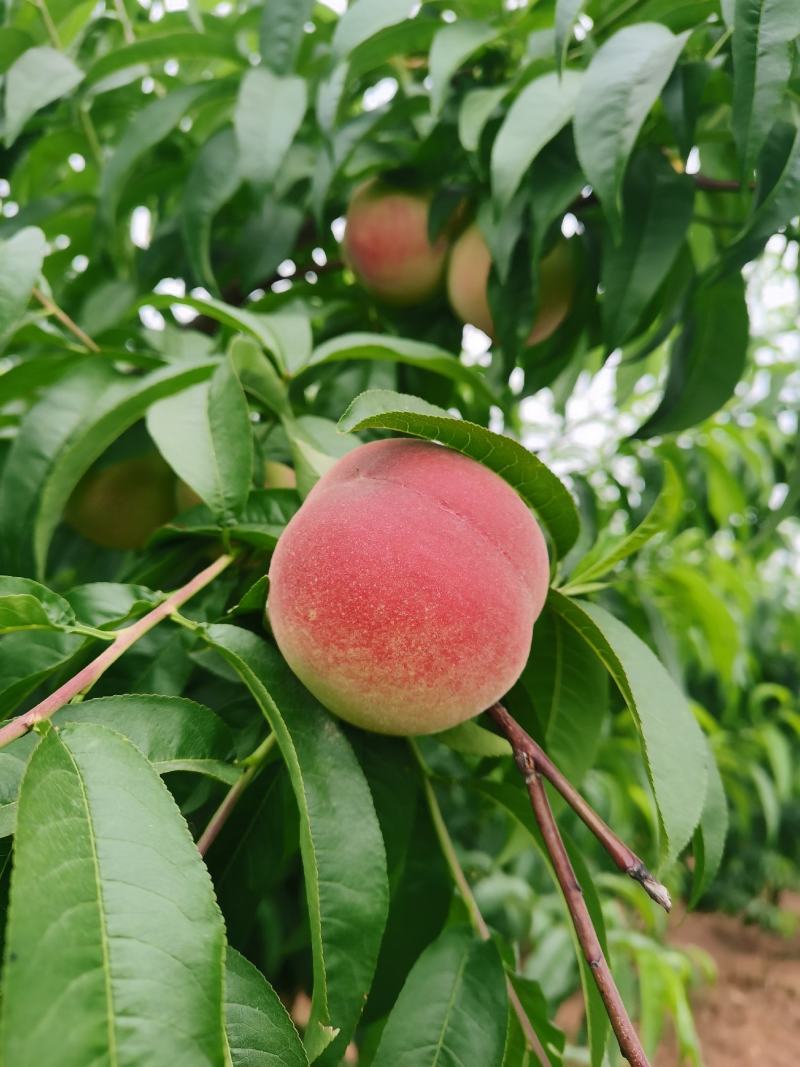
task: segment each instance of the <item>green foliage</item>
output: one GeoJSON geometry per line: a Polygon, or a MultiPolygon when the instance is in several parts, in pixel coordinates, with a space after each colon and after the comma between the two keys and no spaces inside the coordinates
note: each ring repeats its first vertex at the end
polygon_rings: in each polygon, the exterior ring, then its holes
{"type": "MultiPolygon", "coordinates": [[[[508,481],[540,520],[550,545],[552,590],[508,707],[612,827],[691,905],[731,907],[781,929],[780,891],[797,886],[800,773],[797,395],[797,214],[800,201],[799,10],[794,0],[564,1],[504,5],[488,0],[354,0],[342,14],[308,0],[235,3],[44,0],[0,5],[3,102],[0,258],[0,693],[5,718],[34,707],[49,719],[0,751],[0,927],[5,931],[0,1046],[7,1064],[80,1067],[96,1061],[219,1067],[342,1063],[353,1039],[362,1064],[529,1067],[537,1060],[508,996],[510,980],[553,1066],[563,1063],[565,1038],[550,1020],[562,999],[582,988],[587,1026],[568,1040],[591,1067],[614,1062],[604,1008],[569,922],[509,747],[485,719],[410,745],[341,726],[292,676],[265,627],[268,556],[317,478],[358,443],[399,432],[471,455],[508,481]],[[496,337],[463,328],[441,292],[419,307],[386,308],[363,291],[341,254],[341,218],[358,183],[379,175],[432,197],[428,232],[451,243],[476,221],[493,256],[487,291],[496,337]],[[158,450],[170,484],[199,496],[134,551],[104,549],[63,522],[67,502],[85,477],[158,450]],[[531,322],[547,301],[536,289],[539,261],[565,236],[576,277],[568,313],[551,337],[528,346],[531,322]],[[264,488],[267,461],[292,464],[298,488],[264,488]]],[[[563,803],[555,811],[593,920],[651,1054],[671,1016],[683,1054],[700,1063],[688,994],[698,969],[663,943],[664,928],[638,885],[608,873],[609,858],[563,803]]]]}

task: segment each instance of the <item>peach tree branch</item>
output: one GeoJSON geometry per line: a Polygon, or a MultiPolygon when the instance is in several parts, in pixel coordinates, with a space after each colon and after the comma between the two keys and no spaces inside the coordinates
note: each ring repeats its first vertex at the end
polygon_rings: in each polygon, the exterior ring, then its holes
{"type": "Polygon", "coordinates": [[[584,899],[583,893],[567,853],[548,800],[543,781],[544,772],[525,740],[526,736],[502,705],[494,705],[490,712],[501,727],[512,746],[516,763],[526,783],[532,808],[571,917],[578,940],[603,1002],[622,1054],[632,1067],[651,1067],[615,983],[584,899]]]}
{"type": "Polygon", "coordinates": [[[524,752],[539,771],[561,795],[602,844],[619,870],[640,883],[650,897],[667,912],[671,911],[672,902],[668,889],[654,877],[643,862],[614,832],[594,810],[558,769],[542,749],[513,718],[501,704],[495,704],[488,711],[510,742],[515,753],[524,752]]]}
{"type": "Polygon", "coordinates": [[[131,625],[117,632],[112,644],[80,671],[33,708],[6,723],[0,730],[0,748],[21,737],[39,722],[49,719],[61,708],[94,685],[106,670],[124,654],[137,641],[209,584],[230,565],[234,557],[227,554],[221,556],[182,587],[169,595],[146,615],[131,625]]]}

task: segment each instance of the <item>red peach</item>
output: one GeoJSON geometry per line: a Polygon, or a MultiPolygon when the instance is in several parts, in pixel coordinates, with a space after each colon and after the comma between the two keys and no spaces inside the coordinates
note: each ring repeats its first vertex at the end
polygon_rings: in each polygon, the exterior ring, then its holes
{"type": "Polygon", "coordinates": [[[357,187],[347,210],[344,249],[345,258],[362,284],[379,299],[398,306],[408,306],[420,303],[431,297],[441,284],[448,245],[446,237],[441,235],[432,245],[428,237],[429,197],[394,188],[377,179],[371,179],[357,187]]]}
{"type": "MultiPolygon", "coordinates": [[[[491,253],[478,225],[471,225],[453,246],[448,267],[447,285],[449,299],[454,311],[463,322],[474,325],[488,335],[493,337],[494,329],[487,296],[487,285],[491,264],[491,253]]],[[[567,315],[572,300],[574,287],[574,272],[570,250],[565,242],[559,242],[550,253],[540,261],[538,311],[526,343],[530,345],[538,343],[550,337],[567,315]]]]}
{"type": "Polygon", "coordinates": [[[439,732],[474,716],[502,697],[518,678],[529,655],[533,626],[547,595],[549,572],[547,550],[540,527],[519,496],[501,477],[469,457],[426,441],[394,439],[369,443],[349,453],[319,480],[280,538],[270,566],[269,621],[278,646],[295,674],[330,710],[351,723],[380,733],[407,735],[439,732]]]}

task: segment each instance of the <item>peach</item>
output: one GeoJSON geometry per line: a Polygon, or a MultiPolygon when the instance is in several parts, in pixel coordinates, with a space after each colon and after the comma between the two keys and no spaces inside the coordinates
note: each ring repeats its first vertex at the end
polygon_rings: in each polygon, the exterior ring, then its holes
{"type": "MultiPolygon", "coordinates": [[[[489,336],[493,336],[494,328],[487,295],[487,286],[491,264],[491,253],[479,227],[475,224],[467,229],[453,246],[448,267],[447,283],[448,295],[452,308],[461,320],[477,327],[489,336]]],[[[566,242],[561,241],[539,263],[539,298],[538,311],[526,343],[530,345],[538,343],[551,336],[567,315],[572,301],[574,286],[574,273],[571,254],[566,242]]]]}
{"type": "Polygon", "coordinates": [[[501,477],[469,457],[429,442],[394,438],[363,445],[339,460],[317,483],[280,538],[270,566],[269,621],[278,646],[295,674],[328,709],[351,723],[379,733],[406,735],[432,733],[449,728],[481,712],[505,694],[518,678],[529,655],[533,626],[547,595],[549,572],[547,549],[540,527],[520,497],[501,477]]]}
{"type": "Polygon", "coordinates": [[[88,472],[73,492],[65,510],[65,521],[88,540],[103,547],[121,550],[141,548],[157,528],[170,520],[175,514],[175,475],[159,454],[152,453],[117,461],[104,468],[88,472]]]}
{"type": "Polygon", "coordinates": [[[380,300],[399,306],[409,306],[423,302],[433,295],[442,282],[448,245],[446,237],[441,235],[432,245],[428,238],[429,197],[395,188],[378,179],[370,179],[357,188],[348,206],[344,239],[344,256],[361,283],[380,300]]]}

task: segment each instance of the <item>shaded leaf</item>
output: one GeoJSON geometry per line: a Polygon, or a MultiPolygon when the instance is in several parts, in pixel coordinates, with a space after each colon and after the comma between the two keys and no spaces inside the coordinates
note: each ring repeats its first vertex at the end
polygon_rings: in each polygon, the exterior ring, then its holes
{"type": "Polygon", "coordinates": [[[423,953],[411,971],[383,1030],[372,1067],[420,1067],[479,1063],[484,1067],[501,1067],[505,1041],[507,1001],[504,971],[496,948],[492,942],[480,942],[469,926],[448,927],[423,953]]]}
{"type": "Polygon", "coordinates": [[[448,91],[450,80],[462,63],[477,50],[497,36],[497,30],[487,23],[466,19],[459,19],[454,22],[439,29],[434,37],[429,54],[429,72],[432,84],[430,93],[431,109],[434,113],[439,112],[443,106],[448,91]]]}
{"type": "Polygon", "coordinates": [[[570,577],[570,585],[595,581],[602,577],[618,563],[638,551],[653,537],[672,528],[680,515],[684,495],[682,483],[673,465],[667,459],[664,463],[664,476],[661,488],[650,510],[638,526],[612,546],[600,541],[576,566],[570,577]]]}
{"type": "Polygon", "coordinates": [[[189,260],[198,281],[213,291],[217,290],[210,252],[211,232],[213,220],[218,211],[233,197],[240,185],[236,140],[232,129],[225,128],[206,141],[199,151],[184,187],[182,222],[183,235],[189,260]]]}
{"type": "Polygon", "coordinates": [[[16,60],[7,72],[5,80],[5,142],[8,147],[14,142],[30,117],[42,108],[70,92],[84,77],[83,73],[69,57],[53,48],[44,46],[29,49],[16,60]]]}
{"type": "Polygon", "coordinates": [[[228,945],[226,956],[225,1011],[227,1037],[232,1067],[303,1067],[309,1063],[294,1025],[275,991],[255,966],[228,945]]]}
{"type": "Polygon", "coordinates": [[[662,399],[656,411],[637,431],[636,437],[653,436],[685,429],[712,415],[730,399],[745,367],[749,335],[749,320],[744,284],[740,275],[734,273],[696,291],[682,332],[673,346],[670,356],[670,365],[662,399]]]}
{"type": "Polygon", "coordinates": [[[557,69],[560,71],[566,59],[566,54],[574,27],[583,9],[586,5],[587,0],[557,0],[555,12],[555,52],[557,69]]]}
{"type": "Polygon", "coordinates": [[[226,524],[238,516],[247,501],[253,478],[253,441],[248,409],[243,391],[230,362],[226,361],[217,367],[210,381],[202,382],[153,404],[146,413],[149,432],[163,456],[176,472],[226,524]]]}
{"type": "Polygon", "coordinates": [[[622,215],[621,191],[628,160],[643,123],[665,84],[686,40],[686,35],[676,37],[664,26],[657,23],[640,23],[620,30],[602,44],[593,57],[583,79],[575,109],[575,136],[577,152],[587,177],[601,201],[612,232],[617,239],[620,235],[622,215]]]}
{"type": "Polygon", "coordinates": [[[10,329],[22,315],[28,303],[32,290],[38,279],[47,249],[45,237],[42,231],[35,227],[25,227],[8,239],[0,242],[0,335],[10,329]]]}
{"type": "Polygon", "coordinates": [[[709,749],[707,756],[708,779],[704,804],[699,824],[695,832],[694,841],[694,867],[692,877],[692,887],[689,906],[694,907],[715,877],[722,859],[728,828],[728,807],[723,784],[713,752],[709,749]]]}
{"type": "Polygon", "coordinates": [[[622,224],[621,238],[618,246],[608,242],[603,253],[601,280],[605,291],[602,304],[605,337],[609,349],[620,346],[633,335],[642,316],[669,272],[683,243],[691,219],[694,199],[694,184],[688,176],[676,173],[668,163],[659,157],[644,156],[632,162],[625,184],[625,201],[627,208],[622,224]]]}
{"type": "Polygon", "coordinates": [[[428,370],[469,386],[477,396],[489,402],[496,398],[482,375],[443,349],[429,343],[368,333],[342,334],[326,342],[316,348],[304,370],[328,363],[344,360],[384,361],[392,363],[401,363],[428,370]]]}
{"type": "Polygon", "coordinates": [[[575,71],[566,71],[561,75],[551,72],[543,75],[526,85],[510,106],[492,146],[491,167],[492,192],[498,211],[506,210],[525,173],[541,150],[572,118],[583,75],[575,71]]]}
{"type": "Polygon", "coordinates": [[[117,372],[109,362],[93,360],[80,363],[70,370],[35,404],[24,418],[9,453],[0,483],[0,553],[9,572],[43,574],[51,536],[71,493],[86,470],[121,433],[139,419],[152,402],[210,376],[216,364],[176,364],[140,377],[117,372]]]}

